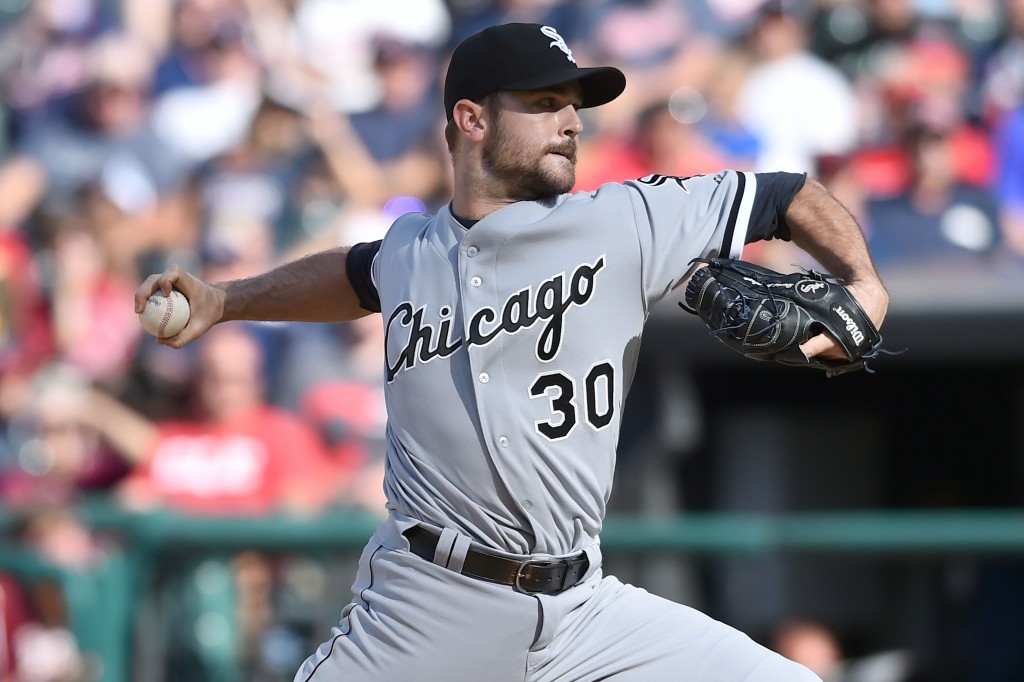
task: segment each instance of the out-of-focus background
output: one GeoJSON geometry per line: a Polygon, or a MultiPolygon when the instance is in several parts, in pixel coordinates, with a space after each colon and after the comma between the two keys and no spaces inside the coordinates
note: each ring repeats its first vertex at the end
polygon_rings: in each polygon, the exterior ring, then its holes
{"type": "MultiPolygon", "coordinates": [[[[401,213],[437,209],[449,196],[449,160],[442,141],[441,75],[454,44],[486,25],[513,20],[557,26],[582,65],[615,64],[628,74],[628,91],[608,107],[585,111],[578,189],[649,174],[690,175],[726,169],[804,171],[825,183],[859,218],[893,298],[884,346],[904,353],[870,362],[873,372],[835,378],[747,361],[723,347],[670,301],[654,311],[627,411],[605,543],[608,569],[623,578],[699,608],[814,668],[828,682],[1020,682],[1024,676],[1024,286],[1024,2],[1017,0],[200,0],[0,0],[0,682],[285,682],[339,618],[359,550],[382,515],[381,324],[376,316],[346,325],[226,324],[183,351],[165,350],[141,332],[131,297],[142,278],[175,263],[210,280],[244,277],[317,249],[379,238],[401,213]]],[[[786,243],[753,244],[745,257],[782,270],[816,265],[786,243]]]]}

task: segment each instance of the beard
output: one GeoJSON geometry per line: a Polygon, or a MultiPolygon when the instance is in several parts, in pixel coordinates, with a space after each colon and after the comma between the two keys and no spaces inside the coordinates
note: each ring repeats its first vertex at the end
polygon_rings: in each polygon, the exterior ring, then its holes
{"type": "Polygon", "coordinates": [[[482,148],[482,158],[484,169],[493,177],[501,180],[508,198],[515,200],[534,200],[569,193],[575,184],[575,171],[577,159],[577,149],[575,140],[570,140],[558,145],[550,145],[544,148],[542,154],[531,154],[529,144],[506,131],[498,115],[493,122],[492,134],[485,141],[482,148]],[[555,170],[544,163],[549,153],[559,154],[571,161],[568,172],[555,170]]]}

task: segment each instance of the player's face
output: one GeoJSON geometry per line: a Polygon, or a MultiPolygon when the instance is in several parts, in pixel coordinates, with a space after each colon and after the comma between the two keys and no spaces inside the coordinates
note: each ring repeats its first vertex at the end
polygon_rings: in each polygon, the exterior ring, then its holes
{"type": "Polygon", "coordinates": [[[531,200],[569,192],[574,185],[577,156],[577,136],[583,128],[577,110],[582,100],[579,84],[573,83],[548,90],[521,92],[501,92],[498,100],[500,106],[491,108],[491,127],[482,147],[484,170],[502,183],[508,198],[515,200],[531,200]]]}

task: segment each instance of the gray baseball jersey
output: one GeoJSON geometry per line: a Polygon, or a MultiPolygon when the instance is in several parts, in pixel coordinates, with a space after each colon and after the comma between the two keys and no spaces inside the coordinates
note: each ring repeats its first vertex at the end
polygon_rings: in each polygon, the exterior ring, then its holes
{"type": "Polygon", "coordinates": [[[756,237],[787,236],[783,214],[804,176],[729,172],[686,179],[658,176],[559,197],[507,206],[466,228],[446,207],[435,216],[411,214],[398,219],[381,242],[355,246],[347,259],[349,275],[364,307],[381,312],[386,334],[387,467],[384,481],[391,511],[363,552],[352,598],[331,636],[300,666],[295,682],[405,680],[561,682],[616,679],[623,682],[685,679],[760,682],[820,682],[816,676],[705,614],[602,575],[598,537],[611,489],[623,405],[636,364],[643,327],[653,305],[683,281],[695,256],[740,255],[744,243],[756,237]],[[589,569],[575,586],[548,594],[522,591],[517,584],[489,582],[463,573],[471,543],[505,555],[585,553],[589,569]],[[409,533],[421,524],[441,531],[432,557],[414,551],[409,533]]]}
{"type": "Polygon", "coordinates": [[[644,324],[653,305],[681,282],[695,256],[740,255],[755,214],[768,222],[755,228],[761,237],[778,230],[779,212],[759,208],[787,205],[804,176],[726,172],[684,179],[659,175],[541,201],[520,202],[494,212],[467,229],[445,207],[437,215],[409,214],[397,220],[381,243],[370,272],[386,330],[386,396],[388,415],[386,490],[391,508],[406,516],[459,531],[492,548],[514,553],[568,554],[588,545],[599,534],[611,488],[624,401],[634,372],[644,324]],[[759,180],[767,187],[755,212],[759,180]]]}

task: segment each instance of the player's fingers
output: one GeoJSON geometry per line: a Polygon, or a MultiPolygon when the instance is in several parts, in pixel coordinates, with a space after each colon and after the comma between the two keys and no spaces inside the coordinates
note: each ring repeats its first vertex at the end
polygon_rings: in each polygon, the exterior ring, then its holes
{"type": "Polygon", "coordinates": [[[161,275],[154,274],[147,277],[134,293],[134,306],[136,314],[141,314],[144,310],[148,300],[153,293],[159,288],[157,283],[161,275]]]}
{"type": "Polygon", "coordinates": [[[176,336],[158,339],[158,343],[178,349],[194,341],[204,334],[222,319],[224,308],[224,293],[222,289],[208,284],[186,273],[182,273],[181,279],[177,280],[176,287],[188,299],[190,311],[188,322],[176,336]]]}
{"type": "Polygon", "coordinates": [[[153,274],[147,277],[136,291],[135,296],[135,313],[141,314],[149,297],[159,290],[166,296],[169,296],[172,290],[177,289],[187,297],[191,298],[190,293],[194,287],[193,283],[194,277],[176,265],[159,274],[153,274]]]}
{"type": "Polygon", "coordinates": [[[828,333],[822,333],[813,337],[803,344],[799,346],[801,350],[807,358],[818,357],[836,359],[844,359],[847,357],[839,345],[828,333]]]}

